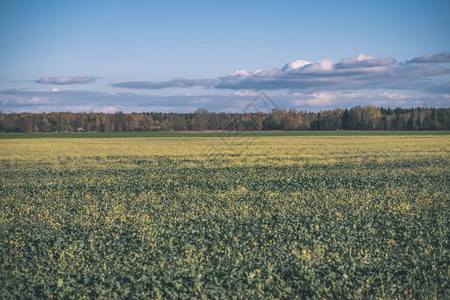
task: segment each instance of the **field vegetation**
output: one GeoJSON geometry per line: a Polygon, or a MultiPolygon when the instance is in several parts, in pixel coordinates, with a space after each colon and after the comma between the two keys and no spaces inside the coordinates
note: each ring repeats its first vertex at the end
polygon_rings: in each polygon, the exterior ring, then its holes
{"type": "Polygon", "coordinates": [[[352,135],[230,136],[173,136],[122,138],[67,138],[1,139],[0,147],[0,298],[206,298],[310,298],[314,299],[375,298],[450,298],[450,250],[449,246],[450,184],[449,135],[417,134],[407,135],[352,135]]]}

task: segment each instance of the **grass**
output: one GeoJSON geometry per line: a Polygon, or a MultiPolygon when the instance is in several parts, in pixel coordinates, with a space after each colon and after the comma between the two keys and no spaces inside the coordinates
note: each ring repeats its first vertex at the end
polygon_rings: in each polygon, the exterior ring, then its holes
{"type": "Polygon", "coordinates": [[[0,142],[0,283],[0,298],[107,298],[291,298],[312,299],[431,298],[444,299],[450,297],[450,223],[450,166],[449,157],[450,141],[447,136],[428,133],[407,133],[324,132],[320,137],[317,132],[285,133],[292,136],[243,136],[222,138],[191,134],[179,137],[173,133],[158,132],[131,139],[120,137],[123,133],[104,134],[104,138],[70,139],[5,139],[0,142]]]}
{"type": "Polygon", "coordinates": [[[79,133],[75,132],[53,132],[45,133],[41,132],[37,133],[0,133],[0,139],[18,139],[41,138],[126,138],[149,137],[188,137],[192,136],[199,137],[220,137],[226,135],[232,135],[244,137],[255,136],[376,136],[431,135],[450,135],[450,131],[266,131],[244,132],[178,132],[158,131],[156,132],[98,132],[94,133],[88,132],[79,133]]]}

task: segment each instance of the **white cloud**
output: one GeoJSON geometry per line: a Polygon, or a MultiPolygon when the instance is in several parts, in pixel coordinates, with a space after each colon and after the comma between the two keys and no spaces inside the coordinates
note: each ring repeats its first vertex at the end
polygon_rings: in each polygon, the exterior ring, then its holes
{"type": "Polygon", "coordinates": [[[325,59],[319,61],[315,63],[305,65],[302,67],[294,70],[302,73],[315,73],[328,72],[333,70],[333,67],[335,63],[331,60],[329,59],[325,59]]]}
{"type": "Polygon", "coordinates": [[[36,96],[31,95],[27,96],[19,96],[12,99],[11,98],[7,99],[2,99],[2,104],[3,106],[14,105],[22,106],[33,105],[39,105],[48,104],[52,103],[52,99],[48,97],[40,96],[36,96]]]}
{"type": "Polygon", "coordinates": [[[316,92],[318,93],[312,93],[313,99],[307,101],[307,105],[308,104],[312,106],[327,106],[333,103],[331,102],[336,99],[337,96],[335,92],[316,92]]]}
{"type": "Polygon", "coordinates": [[[194,99],[188,101],[189,104],[207,104],[211,102],[212,100],[212,99],[205,97],[194,97],[194,99]]]}
{"type": "Polygon", "coordinates": [[[99,107],[91,108],[92,111],[97,112],[110,113],[114,113],[120,110],[114,106],[101,106],[99,107]]]}
{"type": "Polygon", "coordinates": [[[243,90],[245,91],[234,91],[232,94],[232,95],[237,96],[256,96],[260,94],[258,93],[257,92],[248,90],[243,90]]]}
{"type": "MultiPolygon", "coordinates": [[[[313,110],[324,108],[330,109],[340,107],[340,108],[351,107],[358,105],[371,105],[387,107],[395,107],[397,106],[408,107],[416,106],[417,101],[424,101],[420,96],[413,96],[393,91],[388,91],[382,92],[370,90],[359,92],[337,91],[323,91],[311,93],[291,93],[291,99],[292,97],[291,105],[305,108],[308,107],[313,110]]],[[[433,105],[441,103],[439,99],[432,100],[433,105]]]]}
{"type": "Polygon", "coordinates": [[[240,76],[245,77],[251,75],[251,73],[244,69],[240,70],[237,70],[230,75],[233,76],[240,76]]]}
{"type": "Polygon", "coordinates": [[[409,98],[404,94],[403,94],[395,92],[384,92],[383,91],[382,96],[384,96],[390,99],[404,99],[409,98]]]}
{"type": "Polygon", "coordinates": [[[388,67],[393,64],[397,60],[390,58],[377,58],[363,54],[359,54],[354,58],[344,58],[338,63],[333,67],[336,69],[360,69],[371,68],[373,71],[375,67],[379,70],[384,69],[381,67],[388,67]]]}
{"type": "Polygon", "coordinates": [[[281,70],[284,71],[289,71],[291,70],[300,68],[306,65],[312,64],[311,63],[311,62],[304,60],[295,60],[285,65],[281,70]]]}
{"type": "Polygon", "coordinates": [[[242,77],[247,77],[259,73],[263,71],[260,69],[258,69],[252,72],[250,72],[244,69],[240,69],[242,70],[236,70],[229,76],[242,77]]]}
{"type": "Polygon", "coordinates": [[[362,54],[357,55],[355,58],[356,61],[362,61],[371,60],[375,59],[375,57],[366,55],[361,53],[362,54]]]}
{"type": "Polygon", "coordinates": [[[334,106],[338,107],[349,102],[359,98],[364,98],[364,95],[360,93],[328,91],[322,91],[309,94],[304,94],[300,95],[306,100],[298,100],[296,103],[301,106],[301,105],[318,106],[334,106]]]}

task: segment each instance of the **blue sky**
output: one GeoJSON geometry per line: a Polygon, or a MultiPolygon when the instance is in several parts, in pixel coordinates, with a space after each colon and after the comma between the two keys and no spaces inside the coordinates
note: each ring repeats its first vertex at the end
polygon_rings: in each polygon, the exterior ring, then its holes
{"type": "Polygon", "coordinates": [[[164,111],[189,112],[203,106],[211,111],[241,111],[259,92],[264,91],[281,107],[312,110],[349,107],[357,105],[398,106],[408,107],[422,105],[449,107],[450,100],[450,1],[185,1],[8,1],[0,0],[0,109],[5,112],[96,111],[164,111]]]}

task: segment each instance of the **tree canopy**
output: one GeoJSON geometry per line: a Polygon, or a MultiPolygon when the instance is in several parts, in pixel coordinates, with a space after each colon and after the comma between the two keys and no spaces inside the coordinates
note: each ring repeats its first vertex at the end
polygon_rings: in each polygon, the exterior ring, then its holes
{"type": "Polygon", "coordinates": [[[299,111],[292,109],[275,109],[268,113],[255,112],[245,113],[212,113],[201,107],[195,113],[166,113],[148,112],[127,114],[122,112],[111,114],[90,112],[86,113],[59,112],[45,113],[12,113],[6,114],[0,111],[0,132],[33,132],[75,131],[79,128],[89,131],[109,132],[167,130],[184,131],[227,130],[249,131],[266,130],[450,130],[450,108],[431,108],[427,107],[407,108],[380,108],[372,106],[358,106],[348,109],[338,109],[315,112],[299,111]]]}

